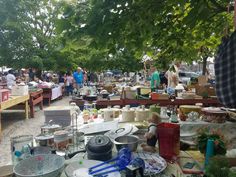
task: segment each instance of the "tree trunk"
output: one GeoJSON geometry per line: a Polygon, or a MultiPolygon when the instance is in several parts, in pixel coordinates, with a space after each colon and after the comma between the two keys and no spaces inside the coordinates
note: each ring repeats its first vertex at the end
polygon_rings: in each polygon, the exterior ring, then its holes
{"type": "Polygon", "coordinates": [[[203,66],[202,75],[205,75],[206,74],[207,60],[208,57],[206,56],[204,57],[203,58],[203,66]]]}

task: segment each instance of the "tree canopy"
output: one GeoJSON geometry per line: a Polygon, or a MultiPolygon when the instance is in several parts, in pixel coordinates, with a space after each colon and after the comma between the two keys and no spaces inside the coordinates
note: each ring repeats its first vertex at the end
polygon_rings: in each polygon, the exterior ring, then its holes
{"type": "Polygon", "coordinates": [[[135,71],[143,67],[141,63],[142,56],[146,54],[150,56],[158,63],[163,66],[174,60],[178,60],[190,62],[194,60],[201,60],[205,57],[214,55],[220,42],[222,37],[233,30],[233,3],[228,0],[182,0],[178,1],[172,0],[98,0],[63,1],[53,0],[0,0],[0,13],[1,17],[0,22],[0,64],[18,68],[23,67],[38,67],[39,69],[56,70],[64,70],[72,69],[79,65],[93,71],[98,71],[108,69],[120,69],[126,71],[135,71]]]}

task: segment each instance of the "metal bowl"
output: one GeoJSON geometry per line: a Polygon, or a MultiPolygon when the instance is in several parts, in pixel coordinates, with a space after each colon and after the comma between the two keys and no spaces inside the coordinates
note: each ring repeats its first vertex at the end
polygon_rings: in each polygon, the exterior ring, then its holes
{"type": "Polygon", "coordinates": [[[114,143],[116,146],[117,151],[118,151],[123,148],[125,148],[125,147],[130,149],[132,151],[136,151],[138,146],[139,138],[135,136],[130,135],[126,135],[124,136],[120,136],[116,138],[115,137],[114,143]]]}
{"type": "Polygon", "coordinates": [[[63,157],[53,154],[43,154],[45,155],[41,155],[33,156],[27,159],[21,161],[15,166],[13,170],[16,176],[17,177],[56,177],[60,176],[64,168],[65,159],[63,157]]]}

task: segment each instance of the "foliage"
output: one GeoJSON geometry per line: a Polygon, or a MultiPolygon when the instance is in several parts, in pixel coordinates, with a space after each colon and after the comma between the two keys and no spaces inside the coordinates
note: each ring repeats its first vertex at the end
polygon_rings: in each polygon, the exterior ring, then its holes
{"type": "Polygon", "coordinates": [[[28,61],[27,65],[28,67],[33,68],[42,69],[43,67],[43,63],[42,59],[38,56],[34,56],[33,58],[32,56],[32,59],[28,61]]]}
{"type": "MultiPolygon", "coordinates": [[[[94,42],[103,47],[104,45],[112,51],[116,45],[131,50],[148,52],[164,59],[169,58],[173,59],[190,60],[201,58],[205,53],[200,51],[201,45],[209,49],[208,55],[213,54],[220,41],[221,33],[225,26],[225,23],[229,23],[226,18],[227,14],[225,12],[219,11],[218,2],[217,5],[210,0],[190,1],[175,1],[171,0],[163,1],[150,0],[146,1],[133,1],[129,0],[125,1],[111,1],[107,0],[101,1],[91,0],[91,9],[88,18],[87,27],[86,31],[94,38],[94,42]],[[157,55],[156,48],[160,49],[160,51],[157,55]]],[[[227,1],[221,3],[222,8],[227,6],[227,1]]]]}
{"type": "Polygon", "coordinates": [[[223,177],[221,176],[228,177],[236,177],[236,173],[230,170],[228,161],[225,159],[219,159],[222,157],[217,157],[219,158],[214,158],[210,160],[209,164],[206,169],[206,172],[205,173],[207,177],[223,177]]]}
{"type": "MultiPolygon", "coordinates": [[[[7,65],[16,68],[27,67],[31,67],[32,63],[35,63],[37,56],[43,62],[51,56],[55,46],[55,39],[56,37],[54,32],[55,28],[54,22],[60,12],[60,7],[56,0],[39,0],[41,1],[33,0],[30,1],[26,0],[11,0],[7,1],[3,0],[0,0],[0,13],[1,17],[0,28],[0,63],[3,65],[7,65]]],[[[42,63],[39,65],[35,65],[36,68],[42,68],[42,63]]]]}
{"type": "MultiPolygon", "coordinates": [[[[193,60],[201,60],[209,56],[214,56],[222,36],[226,34],[223,32],[225,28],[232,29],[233,25],[233,14],[227,12],[228,0],[200,0],[196,1],[190,0],[167,0],[165,1],[157,0],[81,0],[77,1],[73,0],[68,1],[48,0],[0,0],[0,64],[18,68],[23,67],[29,67],[32,63],[35,57],[39,57],[43,64],[42,69],[59,71],[58,70],[64,71],[74,69],[79,65],[93,71],[98,71],[115,68],[127,71],[135,71],[142,68],[140,61],[144,54],[151,56],[159,66],[159,68],[166,68],[174,60],[183,60],[189,62],[193,60]]],[[[234,7],[230,7],[231,13],[234,7]]]]}
{"type": "Polygon", "coordinates": [[[217,160],[211,159],[208,166],[207,165],[206,174],[209,177],[220,177],[224,176],[227,177],[229,174],[229,163],[225,160],[217,160]]]}
{"type": "Polygon", "coordinates": [[[221,131],[210,131],[207,129],[203,129],[199,131],[199,134],[197,140],[198,148],[202,154],[206,152],[207,143],[208,139],[210,139],[214,141],[214,154],[217,155],[225,155],[226,153],[226,143],[223,136],[220,132],[221,131]]]}

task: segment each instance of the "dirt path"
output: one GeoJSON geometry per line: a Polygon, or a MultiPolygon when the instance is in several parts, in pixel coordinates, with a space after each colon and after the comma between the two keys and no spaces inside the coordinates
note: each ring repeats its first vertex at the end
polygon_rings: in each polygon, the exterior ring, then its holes
{"type": "MultiPolygon", "coordinates": [[[[2,126],[3,130],[2,135],[2,139],[0,143],[0,166],[6,165],[11,163],[10,139],[10,137],[21,135],[31,135],[35,136],[39,134],[40,132],[40,126],[44,124],[44,113],[42,109],[42,111],[37,107],[36,109],[35,118],[29,119],[28,120],[24,119],[24,114],[21,112],[17,112],[11,113],[7,112],[2,114],[2,126]]],[[[62,100],[58,100],[53,102],[50,106],[64,106],[62,105],[68,106],[69,104],[70,98],[65,96],[62,100]]],[[[48,105],[43,106],[46,108],[47,106],[48,105]]]]}

